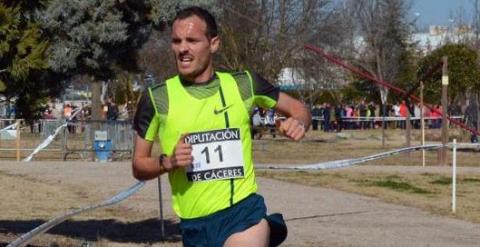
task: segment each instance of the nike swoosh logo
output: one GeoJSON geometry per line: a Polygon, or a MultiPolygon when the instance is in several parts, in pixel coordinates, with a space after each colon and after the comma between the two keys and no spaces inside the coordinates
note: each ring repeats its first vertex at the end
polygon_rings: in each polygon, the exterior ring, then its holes
{"type": "Polygon", "coordinates": [[[230,106],[227,106],[218,110],[215,108],[214,110],[214,114],[218,115],[219,114],[223,113],[224,112],[233,105],[228,105],[230,106]]]}

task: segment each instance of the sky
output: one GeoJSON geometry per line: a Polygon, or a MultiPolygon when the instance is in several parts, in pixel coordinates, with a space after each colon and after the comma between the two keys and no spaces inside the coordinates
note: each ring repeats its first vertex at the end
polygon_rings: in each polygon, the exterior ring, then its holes
{"type": "Polygon", "coordinates": [[[455,22],[455,18],[449,19],[453,16],[459,16],[455,13],[458,13],[460,8],[463,8],[463,10],[469,19],[465,20],[470,22],[473,7],[472,0],[412,0],[412,5],[411,12],[412,16],[417,16],[417,24],[420,28],[421,26],[438,25],[450,25],[455,22]]]}

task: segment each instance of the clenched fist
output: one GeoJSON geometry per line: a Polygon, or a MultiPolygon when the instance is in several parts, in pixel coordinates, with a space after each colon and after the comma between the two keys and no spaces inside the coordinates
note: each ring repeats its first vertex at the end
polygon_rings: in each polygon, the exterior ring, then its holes
{"type": "Polygon", "coordinates": [[[297,141],[301,139],[305,136],[306,129],[305,128],[305,124],[301,121],[298,120],[291,117],[283,121],[278,121],[276,124],[279,131],[282,134],[293,140],[297,141]]]}

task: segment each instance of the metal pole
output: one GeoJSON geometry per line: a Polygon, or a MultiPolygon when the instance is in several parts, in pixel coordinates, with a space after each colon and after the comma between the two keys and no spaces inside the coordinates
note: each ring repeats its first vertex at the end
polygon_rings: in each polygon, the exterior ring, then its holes
{"type": "Polygon", "coordinates": [[[64,127],[62,131],[63,135],[61,140],[62,150],[62,154],[61,160],[66,160],[66,156],[67,148],[66,149],[67,143],[67,137],[68,127],[68,123],[67,126],[64,127]]]}
{"type": "Polygon", "coordinates": [[[452,167],[452,212],[455,213],[456,213],[456,154],[457,148],[456,139],[453,140],[453,144],[452,167]]]}
{"type": "Polygon", "coordinates": [[[160,221],[160,226],[161,230],[160,235],[160,239],[162,239],[162,241],[165,237],[165,228],[163,210],[163,204],[162,191],[161,180],[161,176],[158,176],[158,183],[159,199],[159,203],[160,221]]]}
{"type": "MultiPolygon", "coordinates": [[[[420,110],[421,128],[421,134],[422,136],[421,141],[421,145],[424,146],[425,144],[425,130],[424,113],[424,109],[423,92],[424,88],[423,81],[420,81],[420,110]]],[[[422,149],[422,166],[425,167],[425,149],[422,149]]]]}
{"type": "MultiPolygon", "coordinates": [[[[405,121],[406,121],[405,125],[406,131],[406,146],[409,147],[411,146],[411,118],[409,106],[407,104],[407,116],[405,121]]],[[[408,156],[410,156],[410,153],[408,153],[408,156]]]]}
{"type": "Polygon", "coordinates": [[[385,148],[385,129],[387,125],[386,126],[386,122],[385,118],[387,113],[386,114],[387,106],[386,108],[386,103],[383,103],[382,109],[383,107],[382,126],[382,148],[385,148]]]}
{"type": "Polygon", "coordinates": [[[442,166],[446,165],[446,154],[447,150],[446,146],[448,139],[448,131],[447,112],[448,106],[447,97],[448,81],[449,83],[448,72],[448,59],[445,55],[443,58],[442,77],[442,97],[441,101],[442,105],[442,144],[443,146],[441,150],[441,158],[440,162],[442,166]]]}
{"type": "Polygon", "coordinates": [[[385,143],[386,135],[385,130],[387,126],[385,119],[387,112],[386,113],[387,107],[387,94],[385,88],[382,90],[381,91],[381,98],[383,111],[382,118],[382,148],[385,148],[385,143]]]}
{"type": "Polygon", "coordinates": [[[20,160],[20,121],[21,120],[17,119],[16,124],[16,159],[18,163],[20,160]]]}

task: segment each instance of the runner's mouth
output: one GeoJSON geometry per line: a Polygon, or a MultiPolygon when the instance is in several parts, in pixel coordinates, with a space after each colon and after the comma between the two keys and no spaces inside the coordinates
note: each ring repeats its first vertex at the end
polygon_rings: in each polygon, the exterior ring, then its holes
{"type": "Polygon", "coordinates": [[[181,64],[184,65],[188,65],[192,63],[193,61],[193,57],[191,56],[180,56],[178,59],[181,64]]]}

